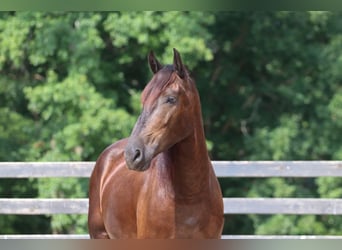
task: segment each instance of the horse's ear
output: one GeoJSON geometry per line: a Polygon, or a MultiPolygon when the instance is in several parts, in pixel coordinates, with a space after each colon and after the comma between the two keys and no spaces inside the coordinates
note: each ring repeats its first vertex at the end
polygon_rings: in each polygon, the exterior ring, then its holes
{"type": "Polygon", "coordinates": [[[185,66],[184,66],[182,62],[181,57],[178,51],[174,48],[173,50],[174,52],[174,56],[173,65],[175,69],[176,70],[178,75],[182,78],[184,78],[186,74],[187,71],[185,66]]]}
{"type": "Polygon", "coordinates": [[[149,65],[151,69],[154,74],[156,73],[163,67],[156,58],[153,51],[150,51],[149,56],[148,54],[148,59],[149,65]]]}

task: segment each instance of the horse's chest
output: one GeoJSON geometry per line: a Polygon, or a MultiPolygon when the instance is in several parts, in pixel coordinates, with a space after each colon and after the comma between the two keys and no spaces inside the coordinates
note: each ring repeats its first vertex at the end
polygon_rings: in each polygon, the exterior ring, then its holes
{"type": "Polygon", "coordinates": [[[137,221],[138,235],[143,238],[190,238],[202,234],[200,232],[206,216],[203,212],[203,208],[199,207],[200,204],[191,205],[177,204],[173,198],[156,199],[152,198],[148,203],[145,199],[146,204],[137,211],[138,219],[137,221]]]}

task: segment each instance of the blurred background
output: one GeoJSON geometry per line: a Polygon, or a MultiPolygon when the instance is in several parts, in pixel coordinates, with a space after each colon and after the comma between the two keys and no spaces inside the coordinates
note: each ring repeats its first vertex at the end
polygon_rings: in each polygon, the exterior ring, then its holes
{"type": "MultiPolygon", "coordinates": [[[[172,48],[177,48],[191,71],[200,92],[207,143],[212,160],[342,160],[342,12],[249,12],[238,12],[0,12],[0,161],[95,161],[104,148],[119,139],[128,136],[140,111],[140,93],[152,75],[147,64],[147,54],[152,49],[162,63],[172,63],[172,48]]],[[[342,197],[342,179],[325,177],[315,178],[220,179],[224,197],[314,197],[337,198],[342,197]]],[[[223,234],[342,234],[342,218],[337,216],[295,215],[228,215],[223,234]]],[[[51,179],[0,179],[0,197],[82,198],[88,195],[88,179],[51,179]]],[[[86,215],[24,216],[0,215],[0,234],[21,233],[87,233],[86,215]]]]}

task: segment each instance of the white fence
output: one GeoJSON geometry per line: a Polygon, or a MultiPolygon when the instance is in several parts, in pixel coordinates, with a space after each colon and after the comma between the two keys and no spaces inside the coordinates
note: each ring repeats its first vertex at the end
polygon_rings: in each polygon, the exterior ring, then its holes
{"type": "MultiPolygon", "coordinates": [[[[251,177],[257,178],[272,177],[298,177],[302,178],[327,176],[342,177],[342,161],[227,161],[213,161],[215,172],[218,178],[251,177]]],[[[224,214],[319,214],[342,215],[342,199],[298,198],[234,198],[224,197],[224,214]]],[[[88,178],[94,166],[95,162],[0,162],[0,178],[38,178],[61,177],[79,177],[88,178]]],[[[46,199],[34,198],[30,199],[24,198],[0,198],[0,214],[19,214],[24,215],[51,214],[86,214],[88,211],[88,199],[81,198],[77,199],[46,199]]],[[[226,235],[221,238],[231,239],[272,238],[298,239],[325,238],[342,238],[338,236],[266,236],[226,235]]],[[[0,235],[0,239],[3,238],[13,239],[22,238],[43,238],[64,239],[68,238],[79,239],[88,238],[88,235],[0,235]]]]}

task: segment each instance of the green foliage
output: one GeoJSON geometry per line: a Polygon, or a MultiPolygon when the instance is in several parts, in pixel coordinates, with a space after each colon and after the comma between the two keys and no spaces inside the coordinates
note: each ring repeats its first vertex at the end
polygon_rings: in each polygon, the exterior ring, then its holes
{"type": "Polygon", "coordinates": [[[211,50],[205,45],[211,36],[205,26],[213,23],[214,19],[213,14],[200,12],[185,12],[181,13],[174,11],[169,12],[133,12],[113,13],[109,15],[104,24],[105,29],[109,32],[114,47],[127,49],[127,44],[131,43],[139,47],[139,55],[133,52],[124,55],[119,63],[131,63],[138,57],[145,56],[151,48],[156,48],[153,50],[165,52],[159,56],[161,61],[168,62],[172,61],[172,54],[169,52],[175,47],[182,51],[182,55],[187,62],[189,67],[192,68],[201,60],[211,60],[213,57],[211,50]]]}
{"type": "MultiPolygon", "coordinates": [[[[177,48],[194,76],[201,96],[204,125],[211,157],[216,160],[341,160],[342,121],[342,56],[341,13],[318,12],[147,12],[48,12],[2,12],[0,19],[0,161],[46,161],[95,160],[103,149],[116,140],[128,136],[140,109],[140,93],[151,76],[145,59],[149,51],[154,50],[161,62],[170,63],[172,59],[172,48],[177,48]]],[[[226,178],[220,181],[225,196],[272,197],[342,197],[341,182],[338,178],[297,179],[293,178],[237,179],[226,178]]],[[[224,233],[295,234],[340,234],[342,230],[340,219],[333,216],[258,216],[254,215],[242,216],[228,215],[224,233]]],[[[87,197],[87,179],[57,179],[35,180],[1,180],[0,193],[3,197],[87,197]]],[[[86,233],[86,216],[54,215],[50,217],[36,217],[29,227],[29,217],[0,216],[0,230],[4,233],[35,232],[86,233]]]]}
{"type": "Polygon", "coordinates": [[[255,233],[265,235],[269,234],[292,235],[323,235],[327,233],[324,226],[321,222],[317,222],[315,216],[311,215],[297,216],[275,215],[266,219],[266,223],[256,219],[255,223],[257,229],[255,233]]]}
{"type": "Polygon", "coordinates": [[[98,155],[102,149],[103,146],[128,135],[134,121],[127,112],[120,108],[115,108],[115,100],[104,98],[101,94],[97,93],[95,88],[88,82],[86,76],[82,75],[75,75],[67,78],[62,82],[58,83],[52,82],[37,86],[33,88],[29,87],[24,89],[26,96],[29,101],[28,108],[41,122],[39,130],[41,141],[37,142],[39,146],[34,149],[36,155],[40,151],[39,159],[51,161],[64,160],[71,160],[94,159],[94,155],[98,155]]]}
{"type": "Polygon", "coordinates": [[[30,135],[32,131],[33,122],[27,119],[20,114],[5,107],[1,107],[0,110],[0,158],[2,161],[9,160],[20,160],[21,157],[26,144],[30,142],[30,135]],[[24,148],[19,148],[22,146],[24,148]]]}

